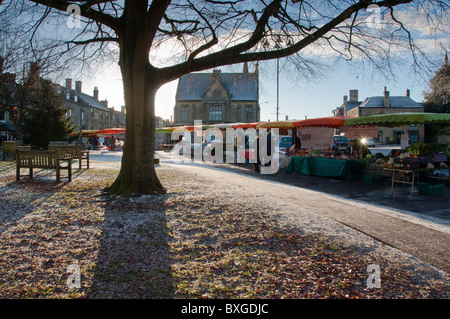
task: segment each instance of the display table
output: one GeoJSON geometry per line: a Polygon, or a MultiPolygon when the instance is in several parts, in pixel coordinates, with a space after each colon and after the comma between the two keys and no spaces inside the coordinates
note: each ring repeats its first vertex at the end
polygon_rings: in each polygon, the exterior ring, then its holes
{"type": "Polygon", "coordinates": [[[329,159],[317,157],[303,157],[293,156],[284,171],[288,173],[301,173],[307,175],[312,175],[328,177],[337,177],[352,180],[357,180],[362,179],[366,171],[367,162],[360,160],[345,160],[329,159]]]}
{"type": "Polygon", "coordinates": [[[413,169],[391,168],[382,168],[383,170],[390,171],[392,172],[391,187],[391,192],[393,195],[394,183],[398,183],[409,184],[411,185],[411,195],[413,195],[413,193],[416,177],[418,182],[420,182],[419,177],[419,173],[424,172],[428,172],[436,170],[449,170],[449,168],[447,167],[438,167],[430,169],[424,168],[413,169]],[[411,175],[411,179],[410,181],[406,181],[405,176],[405,174],[409,174],[411,175]]]}
{"type": "Polygon", "coordinates": [[[383,168],[384,169],[382,170],[391,171],[392,175],[391,184],[391,194],[393,194],[394,188],[394,183],[398,183],[409,184],[411,185],[411,195],[413,195],[414,183],[417,176],[418,182],[419,180],[419,172],[422,171],[426,171],[423,169],[403,169],[387,168],[383,168]],[[405,176],[405,174],[411,174],[411,181],[406,181],[405,176]]]}

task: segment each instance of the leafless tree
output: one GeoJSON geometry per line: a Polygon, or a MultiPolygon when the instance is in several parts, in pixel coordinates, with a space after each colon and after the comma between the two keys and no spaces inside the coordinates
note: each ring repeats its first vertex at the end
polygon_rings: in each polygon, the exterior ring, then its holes
{"type": "Polygon", "coordinates": [[[124,98],[127,111],[126,140],[120,173],[108,192],[116,194],[151,194],[165,191],[156,175],[153,163],[154,146],[155,94],[162,85],[176,79],[185,74],[243,62],[260,61],[286,57],[301,72],[311,72],[320,61],[314,57],[336,56],[348,60],[360,60],[368,62],[380,70],[389,72],[395,57],[400,58],[406,47],[413,58],[415,67],[423,68],[426,56],[415,43],[412,35],[403,19],[409,15],[420,14],[433,25],[435,32],[447,32],[445,25],[439,24],[447,16],[449,7],[447,1],[395,0],[370,1],[366,0],[329,0],[325,1],[283,0],[130,0],[115,1],[95,0],[66,1],[37,0],[5,1],[4,15],[15,14],[31,38],[39,37],[47,27],[46,22],[54,23],[58,18],[61,26],[70,18],[71,30],[59,36],[63,46],[58,58],[68,54],[75,60],[84,61],[94,59],[104,52],[117,53],[124,86],[124,98]],[[164,51],[171,47],[170,59],[161,60],[164,51]],[[68,14],[72,11],[76,19],[68,14]]]}

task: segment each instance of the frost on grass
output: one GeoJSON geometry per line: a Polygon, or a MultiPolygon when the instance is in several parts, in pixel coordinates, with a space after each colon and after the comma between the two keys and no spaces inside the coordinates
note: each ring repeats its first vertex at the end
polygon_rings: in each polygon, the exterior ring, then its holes
{"type": "Polygon", "coordinates": [[[293,227],[280,222],[278,215],[283,207],[269,206],[263,199],[253,200],[241,191],[231,189],[219,181],[204,180],[175,168],[158,167],[157,171],[168,192],[164,195],[129,198],[116,197],[102,198],[101,190],[111,184],[119,171],[98,166],[88,170],[75,171],[73,182],[56,184],[51,172],[37,171],[35,180],[26,179],[15,183],[14,166],[7,162],[0,162],[0,297],[5,298],[446,298],[450,297],[448,275],[412,258],[398,258],[362,243],[348,242],[315,232],[311,232],[306,226],[293,227]],[[367,266],[375,263],[381,267],[381,289],[367,288],[367,266]],[[70,288],[66,285],[69,274],[66,267],[75,262],[80,266],[81,288],[70,288]]]}

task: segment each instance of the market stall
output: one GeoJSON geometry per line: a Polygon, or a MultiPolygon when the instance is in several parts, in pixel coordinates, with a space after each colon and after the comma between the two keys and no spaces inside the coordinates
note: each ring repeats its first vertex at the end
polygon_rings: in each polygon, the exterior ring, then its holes
{"type": "MultiPolygon", "coordinates": [[[[407,184],[411,185],[411,195],[413,194],[414,186],[419,185],[419,194],[440,194],[443,192],[444,184],[422,183],[431,179],[450,180],[449,162],[448,157],[450,154],[448,145],[433,143],[416,143],[409,146],[402,145],[402,149],[391,153],[390,156],[385,157],[381,154],[376,154],[365,158],[372,169],[368,172],[373,176],[382,176],[377,179],[382,181],[383,176],[391,176],[391,192],[393,192],[395,183],[407,184]]],[[[393,114],[384,114],[348,119],[345,120],[345,126],[374,125],[389,127],[397,127],[415,124],[450,124],[450,114],[434,113],[397,113],[393,114]]]]}
{"type": "Polygon", "coordinates": [[[307,175],[342,178],[349,180],[358,180],[362,179],[366,169],[366,162],[361,160],[345,160],[331,159],[316,157],[305,157],[293,156],[284,171],[288,173],[301,173],[307,175]]]}
{"type": "Polygon", "coordinates": [[[350,180],[358,180],[362,178],[366,170],[366,162],[359,160],[350,158],[348,154],[342,153],[339,147],[337,151],[332,150],[334,141],[337,141],[337,146],[347,148],[340,136],[336,139],[335,130],[344,126],[345,120],[350,117],[337,116],[331,117],[315,118],[292,122],[293,133],[296,138],[296,143],[300,144],[302,148],[298,148],[289,156],[289,162],[285,168],[285,172],[290,173],[301,173],[307,175],[311,175],[342,178],[350,180]]]}
{"type": "Polygon", "coordinates": [[[334,157],[333,153],[335,149],[340,152],[349,149],[348,140],[343,137],[335,136],[335,131],[344,125],[344,120],[349,117],[345,116],[333,116],[331,117],[325,117],[308,119],[297,121],[293,123],[295,131],[294,134],[300,141],[304,153],[311,156],[334,157]]]}

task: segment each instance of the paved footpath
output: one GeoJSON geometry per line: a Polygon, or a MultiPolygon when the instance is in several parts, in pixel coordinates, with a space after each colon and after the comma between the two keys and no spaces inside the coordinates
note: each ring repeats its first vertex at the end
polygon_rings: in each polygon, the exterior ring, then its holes
{"type": "Polygon", "coordinates": [[[316,214],[336,221],[352,228],[388,245],[398,249],[418,258],[450,274],[450,229],[448,221],[435,222],[422,218],[416,214],[408,212],[370,204],[316,191],[259,178],[255,175],[245,174],[230,170],[201,164],[175,164],[170,161],[169,155],[161,154],[161,165],[168,165],[186,170],[204,178],[231,187],[244,190],[247,196],[261,196],[266,200],[281,203],[290,209],[293,219],[297,213],[299,219],[304,212],[316,214]]]}

